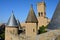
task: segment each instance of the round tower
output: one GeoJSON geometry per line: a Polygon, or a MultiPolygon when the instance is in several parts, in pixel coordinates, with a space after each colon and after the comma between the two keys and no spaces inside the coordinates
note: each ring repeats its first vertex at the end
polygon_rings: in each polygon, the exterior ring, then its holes
{"type": "Polygon", "coordinates": [[[13,12],[12,10],[12,14],[9,19],[5,28],[5,40],[13,40],[14,38],[18,33],[18,24],[16,19],[13,13],[13,12]]]}

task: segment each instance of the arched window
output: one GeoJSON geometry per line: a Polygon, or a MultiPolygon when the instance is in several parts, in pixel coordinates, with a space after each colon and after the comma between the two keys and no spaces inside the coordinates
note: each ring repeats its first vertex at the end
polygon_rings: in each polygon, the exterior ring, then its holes
{"type": "Polygon", "coordinates": [[[41,16],[43,16],[43,12],[41,12],[41,16]]]}
{"type": "Polygon", "coordinates": [[[40,12],[38,12],[38,16],[40,16],[40,12]]]}

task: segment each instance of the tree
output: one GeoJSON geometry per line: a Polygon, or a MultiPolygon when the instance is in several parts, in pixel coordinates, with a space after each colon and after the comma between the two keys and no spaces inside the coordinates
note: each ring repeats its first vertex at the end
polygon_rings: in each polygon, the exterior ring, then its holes
{"type": "Polygon", "coordinates": [[[1,25],[0,28],[0,40],[4,40],[5,38],[5,25],[1,25]]]}
{"type": "Polygon", "coordinates": [[[39,34],[41,34],[47,32],[45,29],[48,28],[43,25],[39,28],[38,33],[39,34]]]}

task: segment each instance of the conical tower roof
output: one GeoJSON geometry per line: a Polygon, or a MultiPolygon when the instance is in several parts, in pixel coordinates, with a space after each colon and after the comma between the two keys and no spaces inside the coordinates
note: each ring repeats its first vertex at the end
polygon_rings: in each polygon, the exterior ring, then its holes
{"type": "Polygon", "coordinates": [[[54,13],[51,21],[48,26],[48,29],[60,29],[60,0],[59,2],[54,13]]]}
{"type": "Polygon", "coordinates": [[[37,19],[34,11],[32,5],[31,5],[29,13],[26,20],[26,23],[37,23],[39,21],[37,19]]]}
{"type": "Polygon", "coordinates": [[[13,13],[13,12],[12,10],[12,14],[9,19],[7,23],[7,26],[12,26],[17,27],[18,26],[17,21],[13,13]]]}

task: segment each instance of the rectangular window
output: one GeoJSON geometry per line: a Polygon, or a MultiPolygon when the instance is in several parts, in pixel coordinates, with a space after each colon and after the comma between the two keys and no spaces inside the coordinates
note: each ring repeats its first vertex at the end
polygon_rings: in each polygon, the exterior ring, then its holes
{"type": "Polygon", "coordinates": [[[35,32],[34,28],[33,31],[34,32],[35,32]]]}

